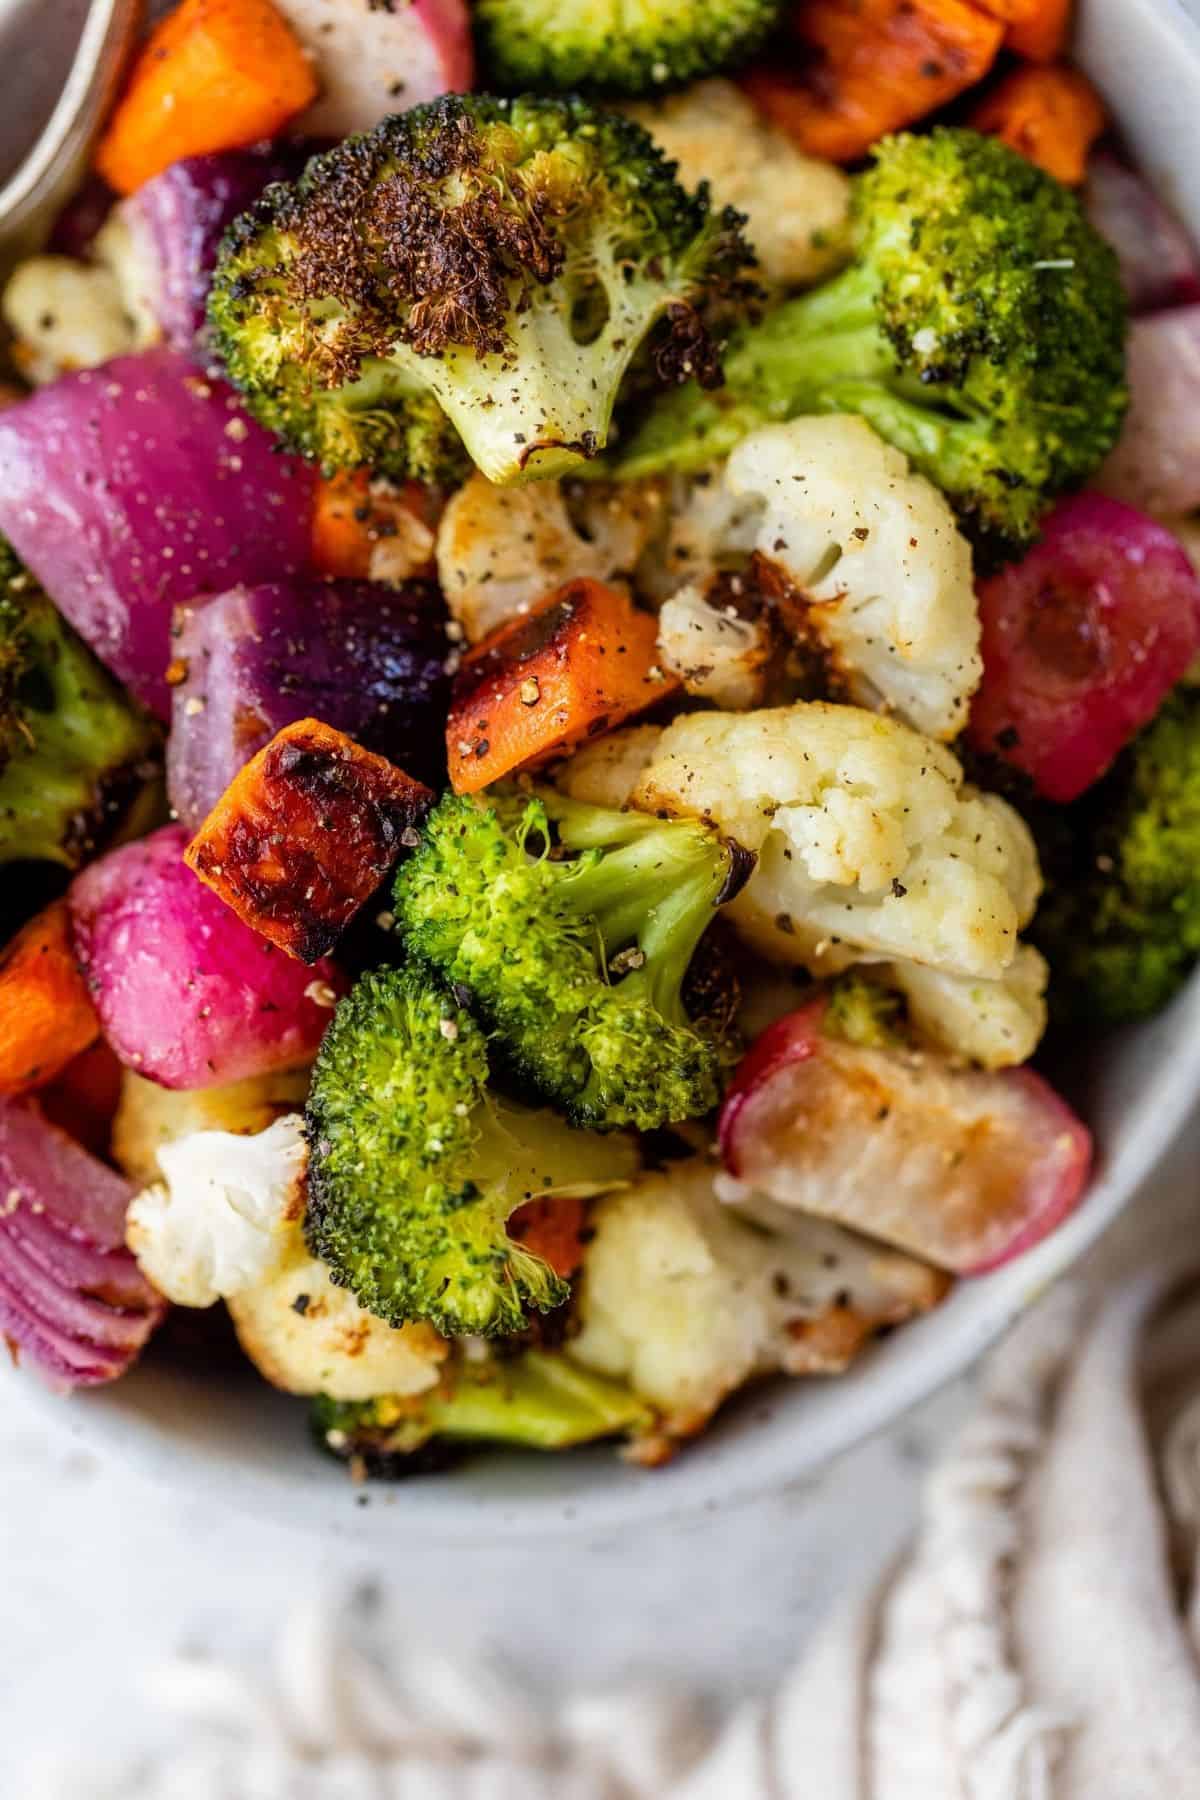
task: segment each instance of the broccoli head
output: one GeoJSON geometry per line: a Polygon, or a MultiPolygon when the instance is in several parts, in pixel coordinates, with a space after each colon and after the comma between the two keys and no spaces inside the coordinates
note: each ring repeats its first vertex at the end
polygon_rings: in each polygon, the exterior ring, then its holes
{"type": "Polygon", "coordinates": [[[594,456],[606,440],[616,392],[627,367],[648,338],[661,379],[717,381],[720,362],[700,309],[732,284],[749,255],[736,213],[711,211],[704,188],[691,196],[674,180],[674,169],[639,125],[578,100],[450,95],[392,118],[312,159],[298,183],[274,185],[227,233],[211,288],[208,312],[216,347],[254,414],[297,449],[331,467],[365,464],[390,477],[445,478],[465,450],[493,482],[555,475],[594,456]]]}
{"type": "Polygon", "coordinates": [[[466,1011],[424,972],[389,967],[362,977],[336,1011],[317,1058],[305,1117],[310,1154],[306,1232],[311,1249],[328,1265],[334,1282],[349,1287],[362,1306],[394,1325],[425,1319],[447,1335],[515,1333],[526,1324],[526,1306],[545,1311],[566,1299],[568,1288],[546,1263],[506,1235],[505,1222],[516,1208],[536,1196],[597,1193],[629,1179],[637,1162],[632,1143],[573,1130],[555,1114],[518,1107],[489,1092],[485,1036],[466,1011]]]}
{"type": "Polygon", "coordinates": [[[142,787],[158,740],[154,724],[133,704],[53,606],[4,541],[0,539],[0,864],[16,861],[56,863],[71,869],[80,865],[102,836],[111,831],[142,787]]]}
{"type": "Polygon", "coordinates": [[[841,273],[813,292],[786,302],[732,339],[725,357],[725,385],[710,395],[693,385],[657,400],[618,455],[618,472],[627,477],[702,467],[726,455],[741,437],[761,424],[813,412],[857,412],[947,494],[974,542],[993,555],[1015,554],[1032,540],[1040,517],[1057,494],[1087,478],[1111,448],[1123,419],[1125,304],[1114,253],[1092,228],[1074,194],[999,141],[965,129],[937,128],[926,136],[894,135],[876,146],[874,166],[855,181],[853,262],[841,273]]]}
{"type": "Polygon", "coordinates": [[[1200,957],[1200,691],[1180,689],[1118,761],[1111,773],[1069,808],[1038,807],[1032,816],[1049,885],[1030,933],[1051,964],[1051,1013],[1065,1021],[1113,1024],[1144,1017],[1166,1004],[1200,957]]]}
{"type": "Polygon", "coordinates": [[[484,801],[447,795],[428,819],[423,844],[399,870],[395,890],[396,921],[411,954],[431,964],[455,989],[469,995],[501,1045],[515,1075],[581,1126],[654,1128],[708,1112],[720,1099],[722,1070],[732,1050],[720,1012],[693,1022],[682,998],[693,955],[717,908],[741,887],[754,858],[702,820],[668,820],[575,802],[548,788],[529,793],[490,793],[484,801]]]}
{"type": "Polygon", "coordinates": [[[463,1442],[482,1441],[555,1451],[619,1434],[644,1433],[653,1422],[653,1411],[623,1383],[588,1371],[562,1353],[528,1349],[515,1356],[470,1360],[454,1358],[436,1389],[413,1397],[382,1397],[366,1402],[338,1402],[321,1395],[312,1403],[311,1424],[318,1445],[345,1460],[361,1459],[367,1474],[393,1479],[423,1470],[429,1464],[421,1454],[435,1441],[463,1442]]]}
{"type": "Polygon", "coordinates": [[[478,0],[473,15],[484,63],[502,89],[593,93],[631,97],[679,86],[747,60],[776,23],[781,0],[589,0],[478,0]]]}

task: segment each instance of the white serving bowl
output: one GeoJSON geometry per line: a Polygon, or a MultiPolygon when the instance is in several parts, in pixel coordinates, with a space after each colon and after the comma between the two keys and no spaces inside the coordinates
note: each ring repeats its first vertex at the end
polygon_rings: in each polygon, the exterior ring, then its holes
{"type": "MultiPolygon", "coordinates": [[[[624,1464],[606,1447],[564,1455],[482,1452],[447,1472],[374,1488],[374,1505],[361,1511],[344,1469],[314,1451],[307,1438],[304,1403],[278,1394],[255,1376],[148,1361],[114,1387],[64,1400],[44,1394],[32,1378],[8,1383],[43,1408],[48,1423],[99,1450],[125,1456],[154,1476],[295,1526],[395,1544],[402,1520],[408,1543],[499,1542],[570,1530],[585,1535],[730,1503],[801,1479],[963,1370],[1061,1273],[1073,1264],[1130,1200],[1200,1096],[1200,972],[1163,1016],[1096,1046],[1081,1044],[1071,1079],[1098,1142],[1098,1173],[1082,1207],[1060,1230],[1024,1257],[984,1278],[961,1283],[940,1310],[901,1329],[838,1380],[779,1383],[750,1393],[723,1413],[704,1439],[663,1470],[643,1471],[624,1464]]],[[[1176,0],[1082,0],[1079,58],[1104,93],[1148,176],[1200,237],[1200,28],[1176,0]]]]}

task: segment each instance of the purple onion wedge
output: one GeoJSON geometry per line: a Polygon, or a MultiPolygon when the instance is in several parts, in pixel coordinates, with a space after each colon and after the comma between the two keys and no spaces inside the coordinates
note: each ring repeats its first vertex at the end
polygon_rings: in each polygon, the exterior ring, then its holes
{"type": "Polygon", "coordinates": [[[65,377],[0,414],[0,532],[103,662],[161,719],[169,716],[170,620],[175,604],[223,591],[235,580],[275,580],[307,565],[314,473],[300,461],[277,454],[274,439],[242,411],[229,387],[206,377],[177,352],[159,348],[65,377]]]}
{"type": "Polygon", "coordinates": [[[125,1214],[133,1191],[127,1182],[43,1117],[32,1102],[0,1101],[0,1331],[17,1357],[60,1388],[95,1385],[114,1380],[132,1365],[166,1308],[124,1245],[125,1214]]]}
{"type": "Polygon", "coordinates": [[[413,581],[395,589],[365,582],[306,576],[252,587],[240,586],[202,605],[181,607],[176,619],[174,655],[186,675],[175,691],[168,754],[168,788],[172,807],[189,830],[199,826],[243,765],[283,727],[306,717],[318,717],[432,786],[444,777],[444,741],[448,694],[444,606],[434,583],[413,581]]]}

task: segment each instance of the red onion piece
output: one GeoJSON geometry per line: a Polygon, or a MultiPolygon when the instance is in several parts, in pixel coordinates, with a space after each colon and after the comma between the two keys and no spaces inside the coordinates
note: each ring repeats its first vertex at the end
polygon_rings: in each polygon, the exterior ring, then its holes
{"type": "Polygon", "coordinates": [[[1148,183],[1134,170],[1104,150],[1090,158],[1083,198],[1092,225],[1116,250],[1123,284],[1135,314],[1200,301],[1200,264],[1183,226],[1168,210],[1148,183]]]}
{"type": "Polygon", "coordinates": [[[1012,1259],[1048,1234],[1072,1211],[1084,1192],[1091,1164],[1091,1138],[1083,1124],[1046,1082],[1028,1068],[986,1072],[962,1068],[934,1054],[865,1049],[824,1033],[825,1000],[821,999],[777,1022],[753,1045],[736,1074],[719,1122],[722,1156],[731,1175],[781,1204],[836,1221],[959,1274],[977,1274],[1012,1259]]]}
{"type": "Polygon", "coordinates": [[[1043,538],[1024,558],[978,586],[984,675],[972,705],[968,734],[972,743],[1024,770],[1047,799],[1072,801],[1103,774],[1120,750],[1152,717],[1200,649],[1200,583],[1183,548],[1168,530],[1131,508],[1091,493],[1068,499],[1046,521],[1043,538]]]}
{"type": "Polygon", "coordinates": [[[1118,443],[1096,476],[1094,485],[1112,497],[1154,513],[1170,516],[1200,508],[1200,303],[1134,320],[1128,337],[1126,367],[1131,402],[1118,443]]]}
{"type": "Polygon", "coordinates": [[[244,924],[181,860],[189,832],[174,824],[102,858],[76,878],[69,893],[76,953],[95,1000],[105,1038],[123,1063],[167,1088],[198,1089],[301,1064],[313,1057],[332,1013],[314,997],[327,988],[329,999],[345,990],[345,978],[328,959],[307,967],[285,955],[244,924]]]}
{"type": "Polygon", "coordinates": [[[18,1354],[54,1384],[67,1387],[93,1385],[115,1379],[129,1367],[162,1317],[165,1307],[123,1245],[125,1214],[133,1190],[123,1179],[51,1124],[29,1102],[0,1102],[0,1331],[18,1354]]]}
{"type": "Polygon", "coordinates": [[[184,824],[197,829],[244,763],[285,726],[309,716],[345,732],[421,781],[440,786],[445,774],[444,733],[448,696],[444,605],[434,583],[412,582],[397,590],[363,581],[332,581],[306,576],[252,587],[239,586],[199,607],[182,609],[176,623],[175,656],[187,675],[174,692],[172,729],[168,746],[168,785],[171,804],[184,824]]]}
{"type": "Polygon", "coordinates": [[[169,714],[170,621],[174,604],[227,589],[233,581],[277,579],[307,565],[314,474],[302,461],[277,454],[274,439],[243,412],[228,386],[201,375],[184,356],[158,348],[65,377],[0,414],[0,531],[106,665],[164,720],[169,714]]]}

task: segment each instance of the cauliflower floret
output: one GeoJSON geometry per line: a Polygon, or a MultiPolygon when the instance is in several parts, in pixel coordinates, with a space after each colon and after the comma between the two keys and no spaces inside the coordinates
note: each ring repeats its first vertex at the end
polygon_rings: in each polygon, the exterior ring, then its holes
{"type": "Polygon", "coordinates": [[[990,1069],[1018,1065],[1032,1056],[1047,1026],[1047,1009],[1045,997],[1049,971],[1043,957],[1032,946],[1020,944],[1008,968],[996,979],[968,979],[902,959],[892,963],[887,973],[891,983],[905,995],[912,1025],[934,1044],[990,1069]]]}
{"type": "Polygon", "coordinates": [[[848,252],[849,180],[839,168],[804,154],[789,137],[772,125],[734,83],[712,78],[658,102],[627,106],[625,110],[651,132],[666,154],[680,165],[680,178],[688,188],[709,179],[717,205],[730,204],[749,215],[747,232],[760,260],[760,278],[777,287],[807,286],[821,279],[844,261],[848,252]]]}
{"type": "Polygon", "coordinates": [[[723,465],[693,476],[670,476],[661,486],[661,529],[650,538],[635,571],[635,585],[639,594],[653,604],[660,604],[686,586],[706,588],[717,573],[742,570],[748,563],[758,537],[761,508],[755,497],[737,497],[725,483],[723,465]]]}
{"type": "Polygon", "coordinates": [[[895,711],[927,735],[951,741],[965,725],[968,703],[981,678],[980,633],[970,550],[943,495],[860,418],[801,418],[752,433],[735,448],[726,467],[725,484],[736,500],[759,502],[758,552],[780,566],[805,603],[805,626],[826,647],[855,701],[895,711]]]}
{"type": "Polygon", "coordinates": [[[572,578],[590,578],[602,581],[628,579],[662,517],[662,489],[654,484],[629,484],[616,488],[585,484],[570,489],[573,510],[568,508],[568,493],[560,482],[548,481],[515,487],[497,487],[477,472],[450,498],[437,534],[437,567],[447,604],[471,644],[572,578]]]}
{"type": "Polygon", "coordinates": [[[961,767],[947,749],[896,721],[854,707],[804,703],[742,715],[695,713],[668,725],[631,799],[642,810],[705,815],[760,857],[747,887],[728,907],[729,918],[768,956],[828,974],[861,959],[908,958],[952,973],[996,979],[1014,959],[1018,931],[1032,915],[1042,880],[1029,830],[1005,801],[964,787],[961,767]]]}
{"type": "Polygon", "coordinates": [[[0,313],[14,335],[13,360],[33,385],[44,385],[73,370],[97,366],[117,356],[149,347],[161,336],[152,301],[155,280],[118,209],[96,235],[89,262],[52,254],[35,255],[17,266],[0,296],[0,313]]]}
{"type": "Polygon", "coordinates": [[[168,1090],[127,1070],[122,1075],[121,1093],[113,1127],[112,1148],[114,1159],[132,1182],[146,1186],[163,1176],[158,1153],[164,1145],[199,1132],[261,1133],[278,1118],[304,1104],[310,1083],[310,1070],[306,1068],[275,1072],[199,1090],[168,1090]]]}
{"type": "Polygon", "coordinates": [[[686,586],[665,602],[660,610],[658,644],[662,665],[679,676],[687,693],[710,700],[724,710],[743,711],[762,703],[775,640],[767,612],[746,617],[733,602],[722,605],[717,597],[706,597],[697,586],[686,586]]]}
{"type": "Polygon", "coordinates": [[[654,756],[662,736],[662,727],[650,725],[634,725],[602,736],[578,750],[555,770],[555,785],[572,798],[593,805],[620,809],[629,804],[633,793],[654,756]]]}
{"type": "Polygon", "coordinates": [[[933,1306],[947,1289],[944,1278],[920,1262],[855,1236],[839,1227],[756,1203],[749,1223],[737,1205],[721,1204],[715,1188],[726,1180],[700,1157],[641,1179],[633,1188],[602,1200],[592,1211],[593,1238],[588,1248],[579,1293],[580,1332],[569,1344],[572,1357],[591,1369],[629,1381],[636,1391],[661,1411],[663,1432],[671,1438],[697,1432],[728,1394],[752,1377],[779,1370],[794,1374],[836,1372],[845,1367],[872,1330],[933,1306]]]}

